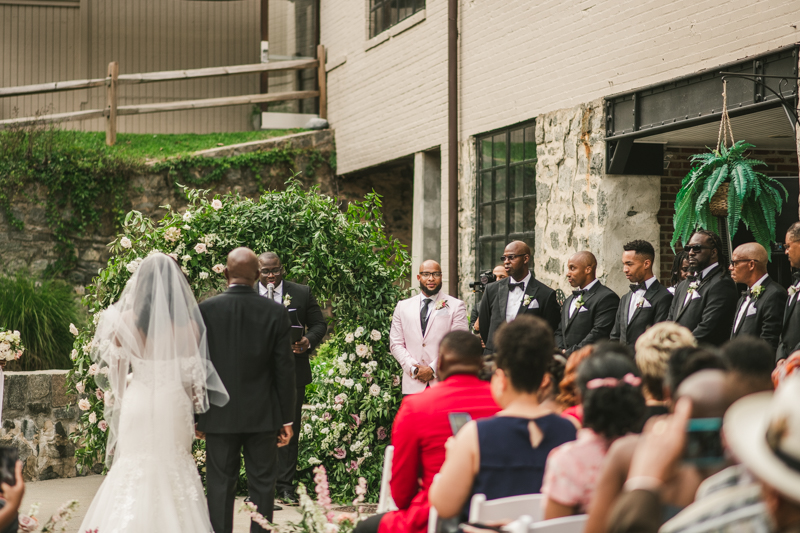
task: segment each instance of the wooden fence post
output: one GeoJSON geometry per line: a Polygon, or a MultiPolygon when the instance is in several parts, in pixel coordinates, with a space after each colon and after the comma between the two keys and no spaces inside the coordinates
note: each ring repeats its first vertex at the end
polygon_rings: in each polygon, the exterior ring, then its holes
{"type": "Polygon", "coordinates": [[[318,45],[317,49],[318,69],[319,102],[319,117],[323,119],[327,119],[327,97],[326,74],[326,53],[324,45],[318,45]]]}
{"type": "Polygon", "coordinates": [[[109,147],[116,144],[117,124],[117,107],[118,97],[117,93],[118,87],[119,65],[118,62],[111,62],[108,66],[108,75],[109,79],[107,87],[106,143],[109,147]]]}

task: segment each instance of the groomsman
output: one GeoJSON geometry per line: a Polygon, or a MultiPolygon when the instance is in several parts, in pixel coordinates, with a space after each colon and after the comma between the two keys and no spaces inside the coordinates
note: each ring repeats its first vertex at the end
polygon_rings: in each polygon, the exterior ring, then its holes
{"type": "Polygon", "coordinates": [[[465,302],[445,294],[442,290],[442,271],[438,262],[431,260],[422,262],[417,279],[420,284],[420,294],[398,302],[393,314],[390,332],[390,351],[403,369],[402,390],[403,395],[420,393],[437,382],[436,370],[437,366],[439,345],[443,337],[453,330],[468,330],[465,302]]]}
{"type": "MultiPolygon", "coordinates": [[[[800,350],[800,307],[798,303],[800,287],[800,273],[793,274],[793,284],[789,289],[787,305],[784,310],[781,338],[777,354],[777,360],[788,358],[794,351],[800,350]]],[[[800,222],[796,222],[787,231],[785,243],[785,252],[789,259],[791,267],[795,269],[800,269],[800,222]]]]}
{"type": "Polygon", "coordinates": [[[763,339],[776,351],[778,346],[783,323],[783,317],[788,297],[787,292],[767,274],[768,255],[766,249],[760,244],[753,242],[741,245],[734,250],[730,267],[731,277],[734,282],[746,284],[748,288],[740,298],[737,305],[734,323],[731,334],[731,339],[741,335],[746,335],[763,339]]]}
{"type": "Polygon", "coordinates": [[[494,354],[493,337],[500,324],[513,321],[519,314],[528,314],[540,317],[547,321],[554,330],[559,324],[559,307],[555,291],[533,278],[530,269],[532,257],[529,246],[521,241],[513,241],[505,247],[504,254],[501,258],[504,267],[509,277],[487,285],[481,304],[479,315],[480,335],[485,345],[484,354],[494,354]]]}
{"type": "Polygon", "coordinates": [[[278,477],[276,487],[276,497],[284,503],[297,503],[297,499],[294,486],[294,479],[297,465],[299,437],[303,404],[305,400],[305,387],[312,382],[312,377],[309,359],[309,353],[319,345],[327,331],[327,325],[321,310],[308,286],[303,285],[284,280],[285,271],[278,255],[272,252],[265,252],[258,257],[259,273],[258,293],[282,305],[288,310],[294,325],[302,325],[304,335],[292,347],[294,358],[296,381],[296,396],[295,413],[293,419],[293,435],[287,446],[279,448],[277,459],[278,477]]]}
{"type": "Polygon", "coordinates": [[[611,340],[618,341],[633,347],[636,341],[646,329],[655,323],[665,321],[668,315],[673,296],[656,278],[653,272],[653,266],[655,255],[655,250],[649,242],[642,240],[635,240],[624,245],[622,254],[623,270],[627,279],[631,282],[630,292],[623,296],[617,311],[615,325],[610,335],[611,340]]]}
{"type": "Polygon", "coordinates": [[[556,345],[567,356],[586,345],[593,344],[600,340],[608,339],[614,326],[620,299],[612,290],[602,285],[596,277],[597,262],[595,257],[591,252],[583,251],[575,254],[569,259],[567,278],[570,284],[574,288],[573,293],[565,302],[561,312],[561,320],[555,332],[556,345]]]}
{"type": "Polygon", "coordinates": [[[736,312],[736,304],[739,294],[727,271],[727,261],[724,255],[720,237],[715,233],[705,230],[697,230],[684,248],[688,255],[691,276],[678,284],[668,318],[692,331],[698,343],[705,343],[719,346],[729,339],[736,312]]]}

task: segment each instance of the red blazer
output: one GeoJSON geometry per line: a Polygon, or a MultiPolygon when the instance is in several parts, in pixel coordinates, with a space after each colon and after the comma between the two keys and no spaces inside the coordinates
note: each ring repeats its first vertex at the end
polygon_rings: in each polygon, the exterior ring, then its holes
{"type": "Polygon", "coordinates": [[[379,533],[407,532],[412,533],[426,533],[429,511],[428,492],[434,476],[438,473],[445,459],[445,442],[452,434],[448,416],[452,412],[468,412],[474,419],[492,416],[501,410],[491,396],[489,383],[470,375],[454,375],[420,393],[405,397],[396,416],[392,431],[392,443],[395,447],[392,467],[391,494],[399,510],[387,513],[380,521],[379,533]]]}

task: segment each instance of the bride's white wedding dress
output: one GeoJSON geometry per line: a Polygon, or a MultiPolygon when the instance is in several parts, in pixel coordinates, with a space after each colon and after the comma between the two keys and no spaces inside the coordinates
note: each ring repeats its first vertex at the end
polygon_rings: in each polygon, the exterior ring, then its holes
{"type": "Polygon", "coordinates": [[[118,302],[102,313],[92,344],[92,357],[100,371],[93,376],[105,399],[104,417],[108,424],[106,463],[110,469],[89,508],[79,530],[103,533],[212,533],[205,495],[191,451],[194,434],[194,413],[207,411],[210,402],[220,406],[228,402],[228,395],[207,356],[205,327],[190,288],[176,262],[161,253],[146,258],[129,281],[118,302]]]}

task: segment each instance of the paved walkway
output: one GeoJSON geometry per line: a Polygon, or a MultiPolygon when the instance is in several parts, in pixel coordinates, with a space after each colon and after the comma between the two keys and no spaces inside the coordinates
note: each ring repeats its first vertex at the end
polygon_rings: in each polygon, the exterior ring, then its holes
{"type": "MultiPolygon", "coordinates": [[[[32,503],[40,502],[41,506],[38,515],[41,524],[51,516],[62,503],[72,499],[78,499],[80,505],[75,515],[68,525],[64,533],[77,533],[86,511],[105,476],[95,475],[84,477],[32,482],[26,483],[26,493],[20,511],[26,514],[32,503]]],[[[275,523],[295,522],[299,521],[301,516],[294,508],[283,506],[283,510],[275,512],[274,519],[275,523]]],[[[234,512],[234,533],[249,533],[249,519],[240,513],[234,512]]],[[[235,511],[238,511],[243,499],[242,497],[236,499],[235,511]]]]}

